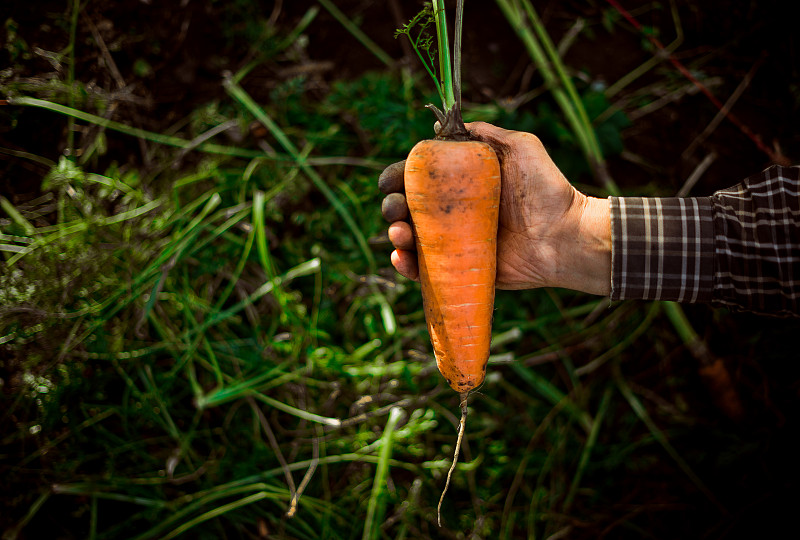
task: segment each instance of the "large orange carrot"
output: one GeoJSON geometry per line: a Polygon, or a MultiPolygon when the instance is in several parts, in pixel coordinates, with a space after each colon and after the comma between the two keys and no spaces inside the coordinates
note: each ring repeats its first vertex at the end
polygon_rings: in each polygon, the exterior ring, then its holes
{"type": "Polygon", "coordinates": [[[427,324],[439,370],[452,388],[462,395],[476,388],[484,381],[489,351],[495,291],[496,261],[496,244],[500,195],[500,167],[495,153],[489,145],[478,141],[449,141],[427,140],[416,144],[407,159],[405,169],[405,185],[407,201],[416,235],[420,280],[427,324]]]}
{"type": "Polygon", "coordinates": [[[416,144],[407,158],[404,172],[406,196],[415,233],[425,316],[439,370],[450,386],[460,394],[461,417],[454,457],[438,507],[438,520],[441,527],[441,507],[457,462],[466,423],[468,394],[483,383],[488,362],[495,291],[497,234],[500,196],[500,165],[494,150],[487,144],[477,141],[426,140],[416,144]]]}

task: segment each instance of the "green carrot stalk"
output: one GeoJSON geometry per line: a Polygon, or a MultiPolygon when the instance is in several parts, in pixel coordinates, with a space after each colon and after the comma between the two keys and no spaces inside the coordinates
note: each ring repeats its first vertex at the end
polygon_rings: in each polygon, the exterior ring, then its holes
{"type": "Polygon", "coordinates": [[[457,68],[454,70],[451,69],[451,55],[450,51],[444,1],[442,0],[433,0],[433,14],[436,26],[436,30],[439,52],[438,57],[440,78],[439,83],[442,88],[443,104],[445,110],[451,109],[455,104],[453,71],[461,71],[457,68]]]}
{"type": "Polygon", "coordinates": [[[437,133],[437,139],[468,140],[470,137],[464,125],[461,113],[461,51],[463,8],[464,0],[457,0],[455,23],[454,46],[454,54],[451,54],[444,0],[433,0],[431,5],[427,6],[407,24],[396,32],[396,36],[406,35],[425,68],[434,81],[442,102],[442,109],[432,104],[426,105],[435,115],[440,124],[437,133]],[[431,24],[435,28],[438,58],[434,61],[434,55],[432,51],[433,41],[427,33],[431,24]]]}

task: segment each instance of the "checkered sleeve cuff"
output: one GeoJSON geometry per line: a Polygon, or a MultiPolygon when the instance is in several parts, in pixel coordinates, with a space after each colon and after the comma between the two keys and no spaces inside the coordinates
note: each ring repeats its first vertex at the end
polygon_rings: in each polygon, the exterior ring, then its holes
{"type": "Polygon", "coordinates": [[[800,168],[773,166],[760,173],[753,175],[738,185],[715,193],[711,198],[716,244],[714,303],[752,312],[782,316],[800,316],[800,168]]]}
{"type": "Polygon", "coordinates": [[[711,302],[714,285],[714,223],[710,198],[668,198],[610,197],[612,233],[612,271],[611,300],[637,299],[656,300],[671,300],[681,302],[711,302]]]}

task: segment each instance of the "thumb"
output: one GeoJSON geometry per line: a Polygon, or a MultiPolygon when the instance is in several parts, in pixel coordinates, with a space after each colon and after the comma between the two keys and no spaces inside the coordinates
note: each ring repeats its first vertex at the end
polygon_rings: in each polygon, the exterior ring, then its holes
{"type": "Polygon", "coordinates": [[[488,144],[494,149],[502,164],[511,161],[516,161],[520,163],[529,163],[539,160],[552,162],[540,139],[531,133],[504,129],[485,122],[473,122],[466,125],[470,133],[475,139],[488,144]]]}
{"type": "Polygon", "coordinates": [[[501,146],[508,145],[510,138],[517,132],[498,127],[485,122],[472,122],[465,125],[472,136],[477,140],[484,142],[493,146],[501,146]]]}

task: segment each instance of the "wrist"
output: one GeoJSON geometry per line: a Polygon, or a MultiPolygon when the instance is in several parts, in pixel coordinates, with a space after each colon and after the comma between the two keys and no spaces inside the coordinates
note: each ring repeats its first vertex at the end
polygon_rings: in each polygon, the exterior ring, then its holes
{"type": "Polygon", "coordinates": [[[608,296],[611,291],[611,251],[612,247],[610,207],[608,200],[584,195],[576,191],[576,197],[571,210],[572,215],[565,221],[566,231],[559,246],[558,269],[556,279],[556,286],[588,293],[608,296]]]}

